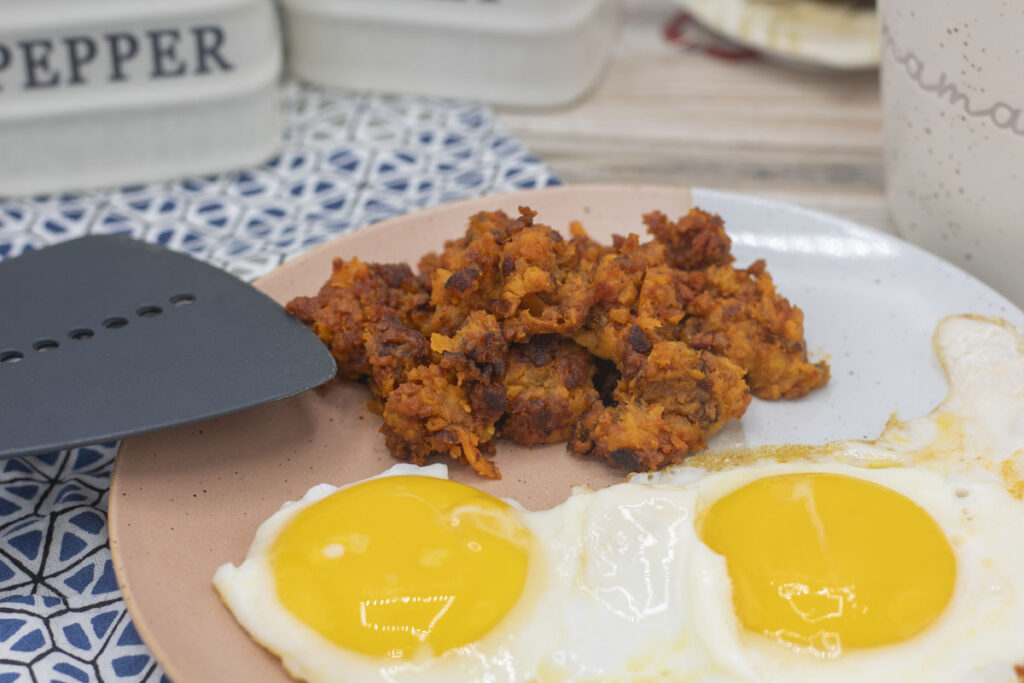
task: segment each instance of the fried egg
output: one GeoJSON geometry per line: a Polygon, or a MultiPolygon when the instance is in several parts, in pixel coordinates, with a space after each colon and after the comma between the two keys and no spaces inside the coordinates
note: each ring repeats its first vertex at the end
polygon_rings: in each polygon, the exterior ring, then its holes
{"type": "Polygon", "coordinates": [[[962,316],[940,322],[934,342],[950,380],[949,396],[931,415],[902,423],[893,419],[876,442],[841,441],[818,447],[785,446],[696,456],[680,467],[646,475],[597,491],[578,487],[565,503],[538,513],[446,479],[446,467],[397,465],[378,477],[341,488],[321,484],[262,523],[244,563],[219,567],[213,581],[223,600],[251,636],[281,658],[291,675],[311,681],[617,681],[630,680],[701,681],[1017,681],[1016,667],[1024,663],[1024,553],[1018,538],[1024,523],[1024,338],[998,321],[962,316]]]}
{"type": "Polygon", "coordinates": [[[541,514],[528,516],[514,504],[447,479],[447,466],[439,464],[425,467],[399,464],[374,478],[340,488],[324,484],[314,487],[300,501],[288,503],[260,526],[246,558],[239,568],[229,564],[218,568],[213,581],[225,603],[255,639],[280,658],[293,677],[313,681],[430,680],[517,680],[518,672],[536,667],[555,626],[557,606],[540,599],[547,588],[555,584],[547,555],[572,541],[541,514]]]}

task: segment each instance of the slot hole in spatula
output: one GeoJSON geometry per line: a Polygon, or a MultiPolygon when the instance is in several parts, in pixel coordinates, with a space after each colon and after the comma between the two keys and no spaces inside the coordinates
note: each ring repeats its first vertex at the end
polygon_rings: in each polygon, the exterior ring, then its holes
{"type": "Polygon", "coordinates": [[[77,328],[68,333],[69,338],[75,341],[81,341],[91,339],[94,335],[93,330],[86,328],[77,328]]]}

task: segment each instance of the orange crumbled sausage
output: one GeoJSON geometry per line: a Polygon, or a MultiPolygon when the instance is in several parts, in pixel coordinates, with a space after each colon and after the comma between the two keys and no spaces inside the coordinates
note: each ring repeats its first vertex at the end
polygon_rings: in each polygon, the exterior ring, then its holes
{"type": "Polygon", "coordinates": [[[722,218],[694,208],[675,222],[656,210],[642,217],[653,239],[643,242],[637,234],[614,237],[610,246],[592,240],[579,222],[571,223],[569,238],[536,221],[536,212],[522,206],[516,218],[499,211],[471,215],[465,234],[420,259],[418,275],[407,266],[335,259],[332,275],[316,296],[295,298],[286,308],[315,331],[336,358],[341,379],[366,381],[382,416],[387,446],[397,458],[420,464],[445,454],[489,478],[501,478],[492,460],[498,436],[529,446],[566,440],[573,454],[600,459],[627,470],[651,470],[675,463],[706,446],[706,440],[728,420],[741,417],[753,396],[768,400],[801,397],[829,380],[827,364],[808,362],[801,311],[778,294],[762,260],[744,269],[736,269],[722,218]]]}

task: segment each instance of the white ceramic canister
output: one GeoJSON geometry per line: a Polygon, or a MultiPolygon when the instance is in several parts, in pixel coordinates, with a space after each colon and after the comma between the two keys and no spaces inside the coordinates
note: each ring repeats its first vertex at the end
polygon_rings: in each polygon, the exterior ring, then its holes
{"type": "Polygon", "coordinates": [[[300,79],[328,86],[484,100],[493,103],[523,106],[547,106],[567,103],[580,97],[600,79],[614,45],[619,19],[619,0],[282,0],[289,70],[300,79]]]}
{"type": "Polygon", "coordinates": [[[280,145],[283,122],[279,102],[278,84],[281,67],[281,44],[275,6],[267,0],[0,0],[0,195],[28,194],[149,181],[184,175],[207,173],[260,162],[280,145]]]}
{"type": "Polygon", "coordinates": [[[922,3],[916,0],[881,0],[882,85],[885,131],[886,183],[890,213],[900,234],[968,270],[1024,307],[1024,143],[1024,5],[1018,0],[952,0],[922,3]]]}

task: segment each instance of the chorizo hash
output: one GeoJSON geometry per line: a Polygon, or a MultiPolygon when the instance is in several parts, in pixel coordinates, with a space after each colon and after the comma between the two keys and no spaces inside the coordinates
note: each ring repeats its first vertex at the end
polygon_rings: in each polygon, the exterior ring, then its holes
{"type": "Polygon", "coordinates": [[[808,362],[801,310],[778,294],[763,261],[736,269],[722,218],[694,208],[675,222],[656,210],[642,217],[652,239],[645,241],[636,234],[616,235],[608,246],[591,239],[580,223],[571,223],[569,238],[535,220],[536,212],[522,206],[515,218],[499,211],[471,215],[465,235],[422,257],[416,273],[408,266],[335,259],[330,277],[315,296],[293,298],[286,309],[314,330],[337,361],[339,379],[365,381],[374,398],[370,406],[381,413],[386,444],[397,458],[419,464],[445,454],[487,478],[501,478],[493,458],[496,437],[529,446],[566,440],[570,452],[628,470],[653,470],[678,462],[706,446],[707,438],[729,420],[742,417],[753,395],[765,400],[800,398],[829,380],[828,365],[808,362]]]}

